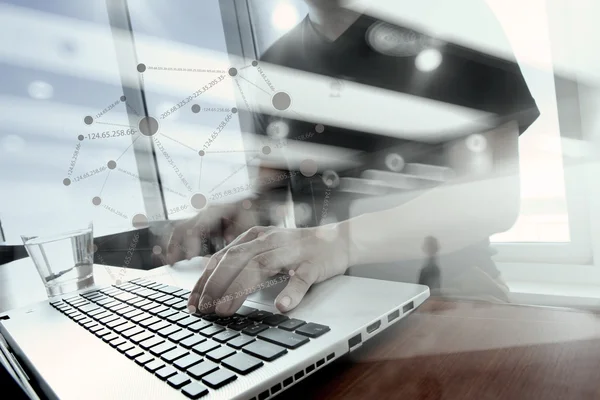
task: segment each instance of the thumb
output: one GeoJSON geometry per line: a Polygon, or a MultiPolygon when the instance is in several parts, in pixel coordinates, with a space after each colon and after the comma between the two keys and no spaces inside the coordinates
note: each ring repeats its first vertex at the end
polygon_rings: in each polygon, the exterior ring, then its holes
{"type": "Polygon", "coordinates": [[[306,262],[304,262],[296,269],[289,272],[291,276],[286,286],[277,297],[275,300],[275,306],[282,312],[287,312],[295,308],[301,301],[311,286],[316,282],[318,275],[318,267],[313,264],[306,262]]]}

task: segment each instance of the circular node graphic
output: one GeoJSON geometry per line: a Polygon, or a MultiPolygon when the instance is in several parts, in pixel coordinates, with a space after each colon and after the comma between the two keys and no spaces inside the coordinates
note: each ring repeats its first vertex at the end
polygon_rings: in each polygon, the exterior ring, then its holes
{"type": "Polygon", "coordinates": [[[93,122],[93,118],[90,116],[86,116],[84,119],[84,123],[88,125],[91,125],[93,122]]]}
{"type": "Polygon", "coordinates": [[[204,150],[200,150],[199,153],[200,156],[204,156],[206,154],[204,150]]]}
{"type": "Polygon", "coordinates": [[[242,203],[242,207],[246,210],[249,210],[251,208],[252,204],[252,202],[248,199],[244,199],[242,203]]]}
{"type": "Polygon", "coordinates": [[[323,171],[322,178],[326,186],[330,188],[333,188],[338,186],[340,182],[339,176],[335,171],[331,170],[323,171]]]}
{"type": "Polygon", "coordinates": [[[325,129],[324,125],[320,124],[317,124],[315,127],[316,132],[319,133],[323,133],[325,129]]]}
{"type": "Polygon", "coordinates": [[[160,246],[156,245],[154,247],[153,245],[152,252],[157,255],[158,255],[162,253],[162,248],[160,246]]]}
{"type": "Polygon", "coordinates": [[[195,105],[192,105],[191,109],[193,113],[199,113],[201,111],[201,107],[197,104],[193,104],[195,105]]]}
{"type": "Polygon", "coordinates": [[[295,275],[295,271],[293,270],[289,270],[288,274],[289,274],[290,277],[295,275]]]}
{"type": "Polygon", "coordinates": [[[79,135],[78,138],[79,141],[83,141],[84,140],[84,136],[83,135],[79,135]]]}
{"type": "Polygon", "coordinates": [[[271,153],[271,148],[268,146],[264,146],[262,149],[263,154],[267,155],[271,153]]]}
{"type": "Polygon", "coordinates": [[[283,111],[289,108],[291,104],[291,97],[285,92],[278,92],[273,96],[272,101],[272,103],[276,110],[283,111]]]}
{"type": "Polygon", "coordinates": [[[282,139],[286,138],[289,134],[290,129],[288,124],[281,120],[276,120],[269,123],[266,130],[267,131],[267,135],[275,139],[282,139]]]}
{"type": "Polygon", "coordinates": [[[126,100],[126,95],[125,97],[124,95],[120,97],[120,101],[123,102],[127,101],[126,100]]]}
{"type": "Polygon", "coordinates": [[[252,66],[255,66],[255,68],[258,64],[258,60],[257,62],[256,60],[252,62],[252,66]]]}
{"type": "Polygon", "coordinates": [[[69,186],[71,184],[71,180],[69,178],[65,178],[63,181],[63,183],[65,186],[69,186]]]}
{"type": "Polygon", "coordinates": [[[205,196],[200,193],[195,193],[192,197],[190,201],[191,205],[196,209],[199,210],[205,207],[207,203],[207,200],[205,196]]]}
{"type": "Polygon", "coordinates": [[[135,214],[132,219],[132,223],[133,227],[138,229],[140,228],[144,228],[148,226],[148,218],[143,214],[135,214]]]}
{"type": "Polygon", "coordinates": [[[93,251],[95,254],[98,250],[98,246],[95,244],[93,244],[93,251]]]}
{"type": "Polygon", "coordinates": [[[405,166],[405,162],[403,158],[399,154],[395,153],[390,153],[392,154],[388,154],[385,158],[385,163],[388,168],[389,169],[394,172],[400,172],[404,167],[405,166]]]}
{"type": "Polygon", "coordinates": [[[466,138],[466,145],[469,150],[476,153],[482,152],[486,150],[487,146],[487,141],[486,139],[483,135],[479,134],[473,134],[466,138]]]}
{"type": "Polygon", "coordinates": [[[234,108],[231,109],[231,111],[233,114],[237,113],[238,109],[234,107],[234,108]]]}
{"type": "Polygon", "coordinates": [[[137,71],[141,73],[145,72],[146,68],[146,65],[142,63],[139,63],[137,67],[137,71]]]}
{"type": "Polygon", "coordinates": [[[101,204],[101,198],[97,196],[92,199],[92,203],[97,206],[101,204]]]}
{"type": "Polygon", "coordinates": [[[158,132],[159,126],[158,122],[155,118],[148,116],[143,118],[142,118],[139,123],[139,129],[142,134],[146,136],[152,136],[158,132]]]}
{"type": "Polygon", "coordinates": [[[123,282],[119,279],[118,278],[115,282],[116,285],[121,285],[122,283],[123,282]]]}
{"type": "Polygon", "coordinates": [[[112,160],[111,160],[107,163],[107,167],[112,170],[116,168],[117,164],[116,161],[112,160]]]}
{"type": "Polygon", "coordinates": [[[236,76],[238,72],[237,69],[232,67],[233,68],[230,68],[228,72],[231,77],[236,76]]]}
{"type": "Polygon", "coordinates": [[[311,177],[316,174],[318,167],[317,169],[317,164],[315,160],[311,159],[304,159],[300,164],[300,171],[303,175],[307,177],[311,177]]]}

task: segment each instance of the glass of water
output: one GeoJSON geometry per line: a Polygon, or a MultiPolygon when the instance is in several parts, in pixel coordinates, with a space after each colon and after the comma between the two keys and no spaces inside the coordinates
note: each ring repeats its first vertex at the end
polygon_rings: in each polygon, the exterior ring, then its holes
{"type": "Polygon", "coordinates": [[[94,285],[93,272],[93,226],[91,221],[87,227],[66,232],[53,234],[43,234],[27,236],[20,236],[30,257],[33,261],[45,286],[49,298],[85,288],[94,285]]]}

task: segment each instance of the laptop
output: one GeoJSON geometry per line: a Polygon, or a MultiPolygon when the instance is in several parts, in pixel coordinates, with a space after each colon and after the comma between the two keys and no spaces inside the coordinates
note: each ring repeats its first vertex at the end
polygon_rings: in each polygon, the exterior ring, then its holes
{"type": "Polygon", "coordinates": [[[251,295],[235,315],[224,319],[214,314],[189,314],[186,309],[189,293],[195,282],[193,276],[178,288],[169,284],[168,275],[149,279],[139,278],[117,285],[78,292],[23,308],[12,310],[0,316],[0,332],[29,386],[36,388],[40,398],[79,399],[269,399],[286,390],[294,390],[294,385],[352,351],[409,314],[428,298],[430,290],[426,286],[346,276],[339,276],[313,286],[298,307],[285,315],[278,312],[272,303],[285,282],[278,284],[251,295]]]}

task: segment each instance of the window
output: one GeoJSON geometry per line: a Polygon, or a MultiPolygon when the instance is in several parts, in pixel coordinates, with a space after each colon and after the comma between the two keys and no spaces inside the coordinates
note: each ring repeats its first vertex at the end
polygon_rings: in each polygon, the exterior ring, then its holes
{"type": "Polygon", "coordinates": [[[0,3],[0,35],[3,39],[0,44],[0,184],[0,218],[8,244],[21,244],[19,234],[85,225],[93,219],[96,236],[133,229],[131,218],[145,209],[140,184],[112,167],[116,165],[137,175],[136,157],[129,147],[132,136],[128,124],[123,90],[104,0],[48,2],[18,0],[0,3]]]}

